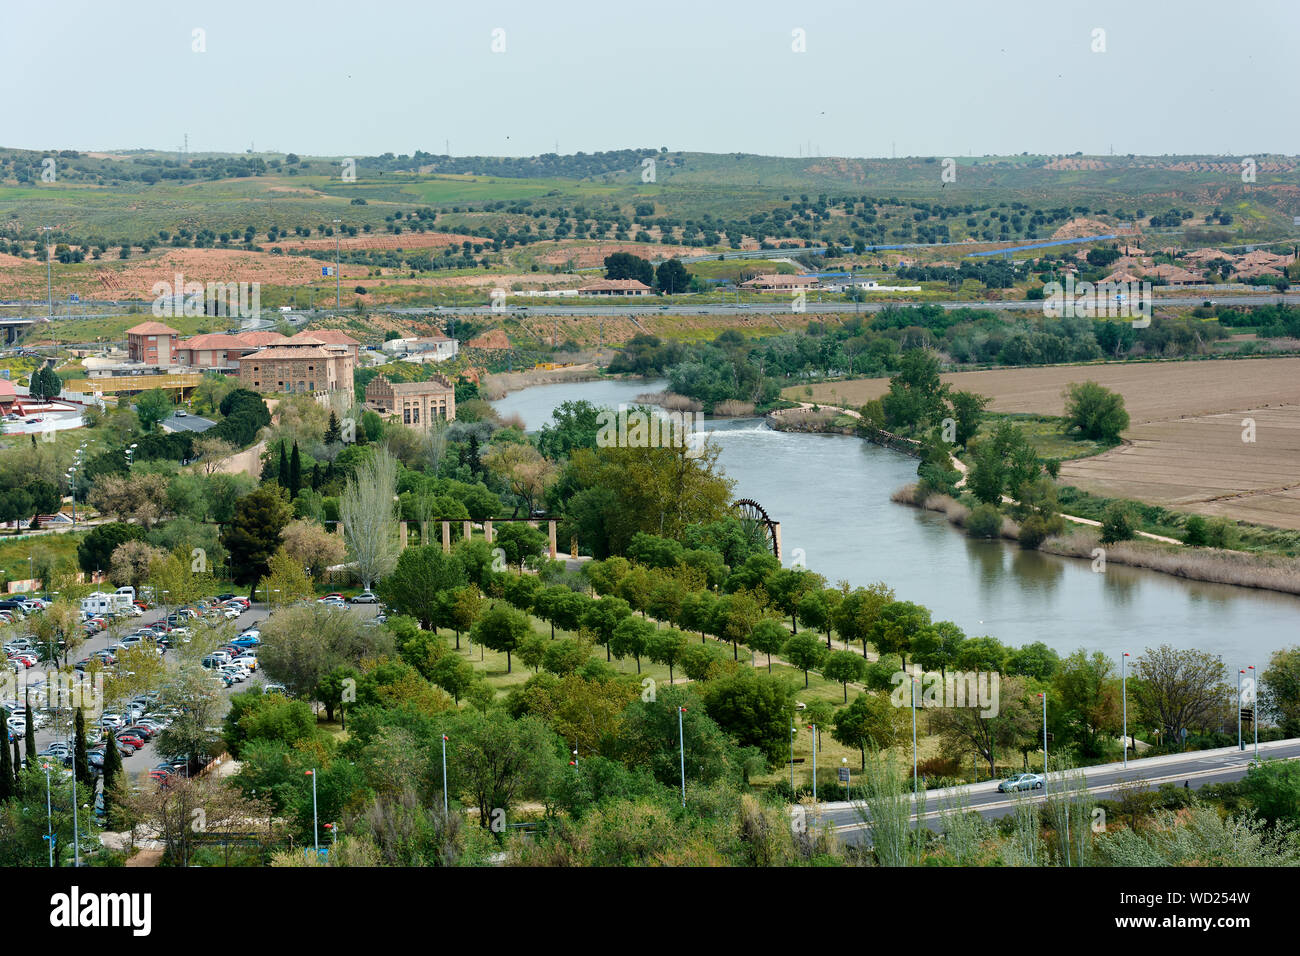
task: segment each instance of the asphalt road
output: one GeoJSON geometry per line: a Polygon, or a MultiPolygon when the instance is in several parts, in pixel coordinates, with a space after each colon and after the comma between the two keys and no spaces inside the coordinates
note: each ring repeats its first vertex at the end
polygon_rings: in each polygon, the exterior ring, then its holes
{"type": "MultiPolygon", "coordinates": [[[[1234,747],[1130,760],[1126,770],[1120,762],[1083,769],[1089,793],[1109,799],[1121,783],[1144,780],[1154,789],[1165,782],[1197,789],[1206,785],[1241,780],[1254,758],[1254,747],[1248,739],[1246,749],[1240,752],[1234,747]]],[[[1051,794],[1040,790],[1010,794],[998,793],[996,780],[983,783],[927,792],[923,822],[932,829],[941,829],[940,812],[961,805],[989,820],[1012,814],[1021,802],[1043,802],[1051,794]]],[[[819,806],[821,821],[831,823],[845,841],[854,842],[867,838],[868,829],[854,804],[840,801],[819,806]]],[[[1259,744],[1260,759],[1300,759],[1300,738],[1259,744]]]]}

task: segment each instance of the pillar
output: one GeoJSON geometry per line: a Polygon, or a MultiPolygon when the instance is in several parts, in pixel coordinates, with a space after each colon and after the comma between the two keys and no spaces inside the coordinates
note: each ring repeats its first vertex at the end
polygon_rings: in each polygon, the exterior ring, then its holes
{"type": "Polygon", "coordinates": [[[557,559],[557,523],[555,519],[549,519],[548,524],[549,550],[549,556],[551,560],[557,559]]]}
{"type": "Polygon", "coordinates": [[[441,522],[441,531],[442,549],[444,553],[450,553],[451,547],[451,526],[450,521],[445,520],[441,522]]]}
{"type": "Polygon", "coordinates": [[[464,520],[462,531],[464,540],[469,540],[472,536],[472,521],[468,520],[464,520]]]}
{"type": "Polygon", "coordinates": [[[421,545],[427,545],[431,543],[429,536],[429,521],[424,519],[421,523],[421,545]]]}
{"type": "Polygon", "coordinates": [[[399,524],[399,543],[400,549],[404,550],[408,545],[408,523],[402,520],[399,524]]]}
{"type": "Polygon", "coordinates": [[[775,555],[779,562],[782,558],[782,550],[781,529],[780,522],[773,522],[772,527],[775,545],[775,555]]]}
{"type": "Polygon", "coordinates": [[[486,542],[491,544],[493,540],[493,533],[492,520],[488,519],[483,522],[484,534],[486,542]]]}

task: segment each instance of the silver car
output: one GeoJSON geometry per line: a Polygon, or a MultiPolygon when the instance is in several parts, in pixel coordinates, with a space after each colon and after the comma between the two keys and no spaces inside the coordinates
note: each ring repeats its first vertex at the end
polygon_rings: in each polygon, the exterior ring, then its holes
{"type": "Polygon", "coordinates": [[[1023,773],[1011,777],[999,783],[998,792],[1014,792],[1033,789],[1041,789],[1044,785],[1044,777],[1040,775],[1031,773],[1023,773]]]}

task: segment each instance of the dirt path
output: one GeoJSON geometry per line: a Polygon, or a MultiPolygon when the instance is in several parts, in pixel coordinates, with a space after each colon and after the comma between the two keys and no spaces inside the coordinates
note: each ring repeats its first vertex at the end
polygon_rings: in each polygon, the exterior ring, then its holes
{"type": "Polygon", "coordinates": [[[260,459],[266,448],[266,443],[264,439],[248,449],[237,453],[221,461],[216,468],[217,472],[228,474],[248,473],[256,478],[260,473],[260,459]]]}

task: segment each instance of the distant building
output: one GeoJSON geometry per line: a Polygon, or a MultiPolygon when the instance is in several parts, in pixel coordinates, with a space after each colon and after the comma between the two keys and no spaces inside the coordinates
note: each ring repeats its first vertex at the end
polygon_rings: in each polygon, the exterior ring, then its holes
{"type": "Polygon", "coordinates": [[[648,295],[653,291],[650,287],[638,280],[632,279],[602,279],[578,288],[577,292],[579,296],[611,296],[616,295],[629,296],[641,296],[648,295]]]}
{"type": "Polygon", "coordinates": [[[242,357],[239,362],[239,379],[246,387],[265,392],[324,394],[337,391],[353,392],[355,360],[350,348],[342,344],[328,345],[316,339],[295,337],[297,341],[290,345],[288,341],[252,352],[242,357]]]}
{"type": "Polygon", "coordinates": [[[740,284],[740,288],[760,292],[784,292],[810,289],[817,284],[817,278],[810,276],[770,274],[761,275],[740,284]]]}
{"type": "Polygon", "coordinates": [[[167,367],[176,364],[177,343],[179,334],[176,330],[156,321],[149,321],[133,327],[127,330],[128,360],[154,366],[167,367]]]}
{"type": "Polygon", "coordinates": [[[12,413],[23,414],[18,398],[14,384],[9,379],[0,379],[0,415],[6,415],[12,413]]]}
{"type": "Polygon", "coordinates": [[[458,341],[441,334],[435,334],[430,336],[399,338],[386,341],[380,346],[384,352],[396,355],[418,355],[425,359],[439,362],[454,358],[458,353],[458,341]]]}
{"type": "Polygon", "coordinates": [[[455,387],[446,379],[436,375],[428,381],[394,383],[382,375],[378,375],[367,384],[365,391],[365,403],[369,408],[382,415],[399,417],[403,424],[426,430],[435,419],[451,421],[455,419],[455,387]]]}

